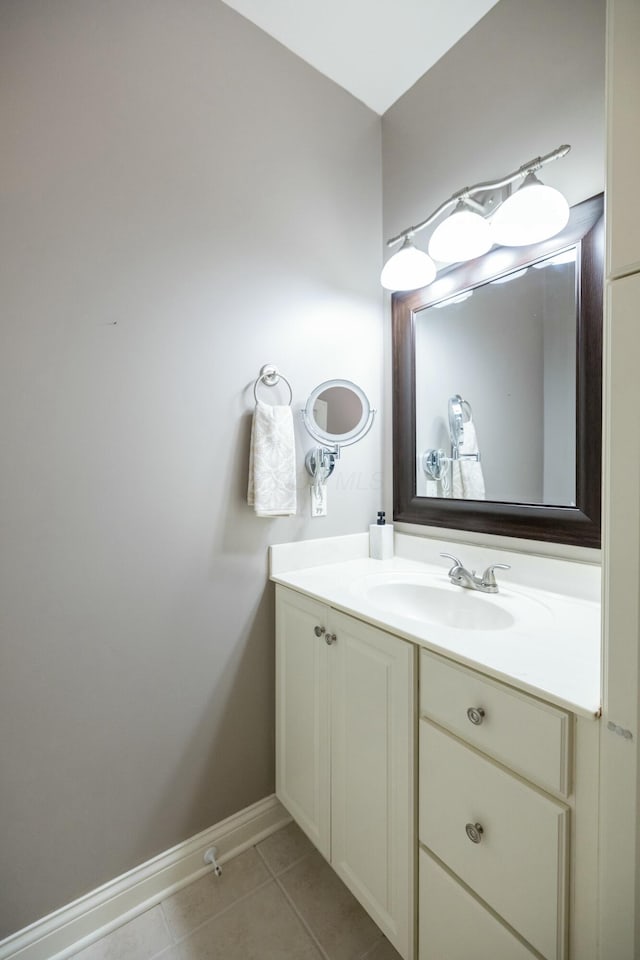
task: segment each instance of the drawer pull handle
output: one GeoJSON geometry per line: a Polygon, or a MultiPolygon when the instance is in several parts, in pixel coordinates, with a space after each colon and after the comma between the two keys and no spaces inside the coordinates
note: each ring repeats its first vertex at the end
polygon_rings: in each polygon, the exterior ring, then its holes
{"type": "Polygon", "coordinates": [[[482,708],[471,707],[467,709],[467,716],[470,722],[475,725],[481,725],[485,716],[485,710],[482,708]]]}
{"type": "Polygon", "coordinates": [[[320,637],[325,633],[325,629],[323,626],[317,625],[314,628],[314,632],[316,637],[320,637]]]}
{"type": "Polygon", "coordinates": [[[467,823],[465,827],[466,833],[468,837],[473,843],[478,844],[481,842],[484,831],[482,825],[479,823],[467,823]]]}
{"type": "Polygon", "coordinates": [[[337,639],[336,634],[327,633],[325,636],[325,641],[327,645],[331,645],[335,643],[337,639]]]}

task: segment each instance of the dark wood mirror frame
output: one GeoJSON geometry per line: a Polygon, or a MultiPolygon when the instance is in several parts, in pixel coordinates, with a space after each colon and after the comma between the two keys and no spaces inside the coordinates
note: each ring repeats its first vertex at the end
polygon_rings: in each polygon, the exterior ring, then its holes
{"type": "Polygon", "coordinates": [[[589,547],[600,547],[601,507],[603,269],[604,240],[603,194],[572,207],[568,226],[559,234],[539,244],[518,248],[496,248],[478,259],[450,269],[427,287],[406,293],[395,293],[392,298],[393,359],[393,431],[394,517],[395,521],[466,530],[489,534],[574,544],[589,547]],[[461,500],[416,496],[415,320],[417,312],[437,302],[489,281],[575,244],[577,248],[576,271],[577,332],[576,355],[576,506],[461,500]]]}

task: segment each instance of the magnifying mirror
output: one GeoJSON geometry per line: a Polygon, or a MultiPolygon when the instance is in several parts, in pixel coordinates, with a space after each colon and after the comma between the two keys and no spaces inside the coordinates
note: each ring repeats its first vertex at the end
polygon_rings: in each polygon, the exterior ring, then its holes
{"type": "Polygon", "coordinates": [[[351,381],[335,379],[320,383],[311,393],[302,414],[305,426],[309,434],[319,443],[333,447],[333,455],[338,457],[340,447],[353,444],[362,438],[370,430],[375,412],[371,407],[364,391],[351,381]]]}
{"type": "Polygon", "coordinates": [[[375,414],[364,391],[351,381],[335,379],[321,383],[312,391],[302,412],[303,422],[308,433],[320,446],[307,452],[305,463],[306,469],[312,480],[311,492],[313,517],[326,515],[326,502],[325,487],[326,481],[333,471],[342,446],[351,445],[365,436],[371,428],[375,414]]]}

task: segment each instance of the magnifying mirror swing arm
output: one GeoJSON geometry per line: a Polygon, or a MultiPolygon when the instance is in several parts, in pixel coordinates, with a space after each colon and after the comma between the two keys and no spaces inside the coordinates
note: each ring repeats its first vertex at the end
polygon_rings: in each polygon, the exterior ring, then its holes
{"type": "Polygon", "coordinates": [[[332,450],[325,447],[317,447],[309,450],[305,457],[305,467],[307,472],[312,479],[312,484],[317,485],[324,483],[331,475],[335,468],[336,461],[339,457],[339,448],[332,450]]]}
{"type": "Polygon", "coordinates": [[[374,421],[376,410],[370,407],[368,399],[362,390],[356,384],[343,380],[333,380],[320,384],[311,394],[306,406],[300,412],[306,432],[320,445],[314,449],[309,450],[305,457],[305,465],[307,472],[315,484],[323,483],[331,475],[340,456],[341,448],[355,444],[369,433],[374,421]],[[353,429],[342,434],[334,434],[318,429],[313,417],[313,403],[325,390],[335,386],[343,387],[355,393],[362,404],[363,418],[353,429]]]}
{"type": "Polygon", "coordinates": [[[337,461],[340,457],[341,448],[352,445],[367,435],[373,425],[376,409],[370,409],[366,424],[361,433],[342,443],[336,443],[331,446],[327,445],[326,438],[315,432],[303,408],[301,415],[306,429],[310,436],[319,443],[318,447],[310,449],[305,456],[305,466],[308,474],[317,482],[318,478],[318,467],[322,473],[326,470],[325,476],[319,479],[326,480],[333,472],[337,461]]]}

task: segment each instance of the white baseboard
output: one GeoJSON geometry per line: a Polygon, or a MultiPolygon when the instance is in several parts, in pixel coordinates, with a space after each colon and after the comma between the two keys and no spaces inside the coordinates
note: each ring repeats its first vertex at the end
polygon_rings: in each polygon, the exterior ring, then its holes
{"type": "Polygon", "coordinates": [[[211,870],[203,861],[204,850],[213,845],[217,846],[217,859],[222,864],[288,823],[292,819],[273,794],[111,881],[0,942],[0,960],[62,960],[151,907],[179,889],[211,870]]]}

